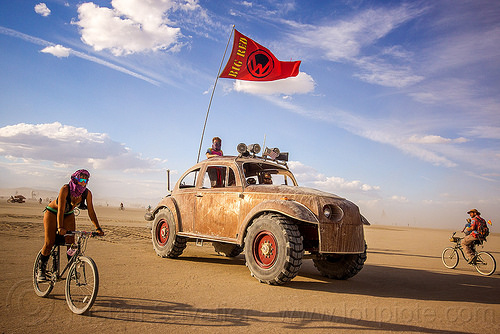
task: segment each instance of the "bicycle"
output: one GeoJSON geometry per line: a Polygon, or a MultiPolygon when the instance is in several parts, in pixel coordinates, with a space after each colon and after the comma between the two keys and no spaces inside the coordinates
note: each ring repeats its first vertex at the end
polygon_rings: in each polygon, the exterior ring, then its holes
{"type": "Polygon", "coordinates": [[[65,267],[60,272],[60,247],[66,244],[60,242],[55,244],[52,248],[47,265],[46,272],[47,280],[39,282],[37,276],[40,264],[41,250],[37,255],[33,269],[33,286],[36,294],[41,297],[47,297],[52,290],[56,282],[66,279],[65,295],[68,306],[73,313],[78,314],[83,314],[91,308],[95,301],[97,296],[99,284],[99,277],[97,267],[92,258],[84,255],[89,237],[97,236],[98,232],[72,231],[68,231],[65,236],[76,235],[76,241],[68,251],[68,255],[73,253],[65,267]],[[67,278],[63,277],[67,270],[68,272],[67,278]]]}
{"type": "MultiPolygon", "coordinates": [[[[496,268],[496,262],[493,256],[489,253],[485,251],[476,252],[476,245],[482,245],[484,240],[479,240],[474,242],[473,246],[474,255],[470,262],[481,275],[490,276],[495,272],[496,268]]],[[[445,267],[451,269],[456,268],[459,262],[459,250],[464,259],[467,260],[463,251],[461,244],[462,237],[455,237],[456,232],[454,232],[450,238],[451,243],[452,242],[456,244],[452,247],[447,247],[443,250],[442,255],[442,261],[445,267]]]]}

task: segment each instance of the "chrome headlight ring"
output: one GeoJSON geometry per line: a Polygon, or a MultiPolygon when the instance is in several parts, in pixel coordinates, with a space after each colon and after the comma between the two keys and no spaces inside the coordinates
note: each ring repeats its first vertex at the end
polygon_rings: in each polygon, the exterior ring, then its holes
{"type": "Polygon", "coordinates": [[[323,215],[328,219],[332,221],[337,222],[341,221],[344,215],[344,211],[337,205],[331,204],[325,204],[323,208],[323,215]]]}

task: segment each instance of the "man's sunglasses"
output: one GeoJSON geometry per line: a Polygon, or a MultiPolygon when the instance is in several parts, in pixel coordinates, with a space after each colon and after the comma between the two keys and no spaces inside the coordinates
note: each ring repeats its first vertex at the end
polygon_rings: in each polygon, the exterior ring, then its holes
{"type": "Polygon", "coordinates": [[[88,181],[88,179],[86,178],[79,178],[78,181],[79,182],[87,183],[88,181]]]}

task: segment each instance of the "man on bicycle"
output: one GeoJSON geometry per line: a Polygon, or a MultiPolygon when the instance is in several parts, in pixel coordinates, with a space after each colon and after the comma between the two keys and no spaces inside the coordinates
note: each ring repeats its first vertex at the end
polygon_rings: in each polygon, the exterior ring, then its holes
{"type": "Polygon", "coordinates": [[[473,209],[467,212],[470,216],[471,220],[470,226],[466,226],[465,231],[466,235],[469,231],[470,234],[467,235],[462,239],[461,244],[467,259],[468,263],[471,263],[474,253],[472,246],[475,242],[480,240],[480,234],[478,230],[481,223],[485,223],[484,218],[480,217],[480,213],[477,209],[473,209]]]}

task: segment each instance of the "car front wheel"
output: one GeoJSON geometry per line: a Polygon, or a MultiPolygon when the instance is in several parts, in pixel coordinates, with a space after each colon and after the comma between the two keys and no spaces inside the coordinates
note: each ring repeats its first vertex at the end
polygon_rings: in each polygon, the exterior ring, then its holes
{"type": "Polygon", "coordinates": [[[315,266],[323,276],[335,279],[344,280],[355,276],[363,267],[367,257],[366,254],[366,243],[364,253],[356,254],[337,254],[325,255],[319,254],[312,260],[315,266]]]}
{"type": "Polygon", "coordinates": [[[297,274],[302,263],[303,249],[303,240],[297,226],[289,221],[289,219],[281,215],[273,213],[269,213],[256,218],[252,224],[248,229],[245,239],[245,252],[246,264],[252,275],[261,282],[276,285],[280,285],[294,278],[297,274]]]}
{"type": "Polygon", "coordinates": [[[169,209],[164,209],[156,214],[152,227],[152,239],[153,247],[158,256],[163,257],[175,258],[181,255],[183,251],[186,247],[187,239],[176,235],[176,226],[172,214],[169,209]]]}

